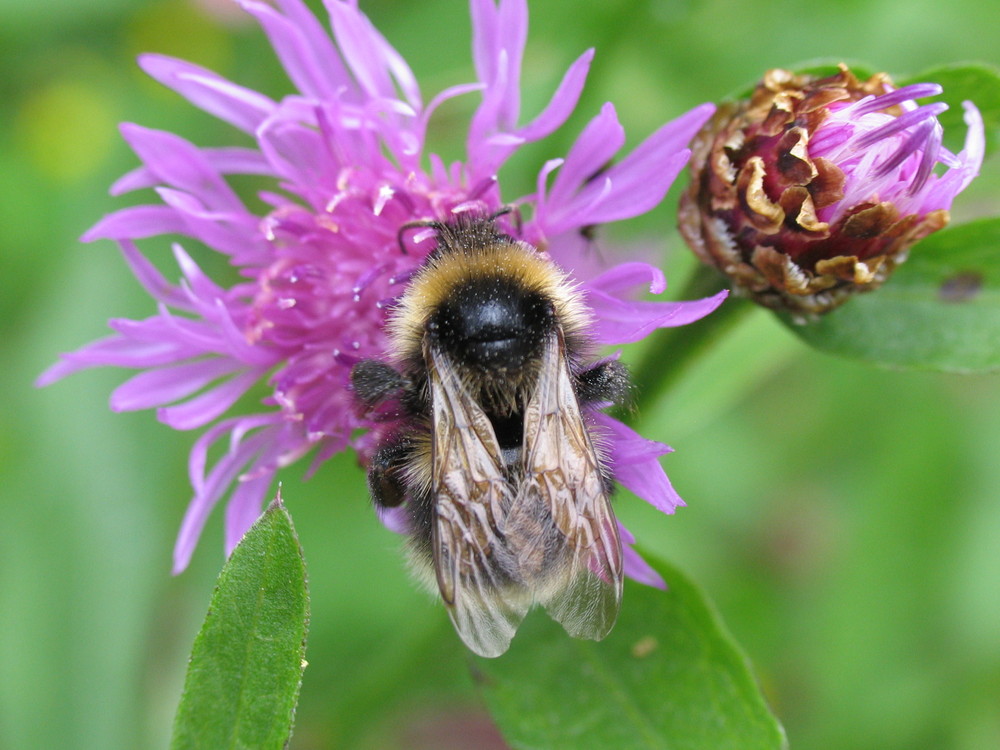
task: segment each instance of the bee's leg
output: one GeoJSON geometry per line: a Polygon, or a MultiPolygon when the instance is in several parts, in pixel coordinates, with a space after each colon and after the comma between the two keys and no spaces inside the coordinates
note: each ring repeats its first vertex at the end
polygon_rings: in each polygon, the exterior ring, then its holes
{"type": "MultiPolygon", "coordinates": [[[[575,391],[580,404],[620,403],[626,399],[631,388],[631,381],[626,367],[616,360],[606,360],[592,368],[578,374],[575,379],[575,391]]],[[[615,483],[610,462],[602,453],[598,451],[598,460],[605,492],[610,498],[615,488],[615,483]]]]}
{"type": "Polygon", "coordinates": [[[365,407],[370,409],[406,387],[407,382],[400,373],[388,364],[375,360],[363,360],[354,365],[351,372],[351,384],[359,400],[365,407]]]}
{"type": "Polygon", "coordinates": [[[368,484],[373,503],[380,507],[396,507],[404,501],[406,494],[406,488],[403,478],[403,469],[409,459],[412,449],[410,441],[403,439],[398,439],[381,446],[372,458],[368,475],[368,484]]]}
{"type": "Polygon", "coordinates": [[[616,360],[605,360],[597,365],[578,374],[575,379],[575,391],[580,404],[587,404],[599,402],[621,403],[627,396],[631,387],[631,381],[626,367],[616,360]]]}

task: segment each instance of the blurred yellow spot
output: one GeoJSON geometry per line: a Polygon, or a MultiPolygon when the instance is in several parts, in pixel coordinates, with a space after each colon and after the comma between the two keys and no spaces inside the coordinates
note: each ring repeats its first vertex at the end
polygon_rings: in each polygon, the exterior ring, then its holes
{"type": "Polygon", "coordinates": [[[117,138],[116,118],[114,108],[107,92],[81,81],[64,79],[51,82],[26,98],[17,114],[14,135],[16,145],[41,174],[60,182],[72,182],[88,174],[102,162],[117,138]]]}
{"type": "Polygon", "coordinates": [[[657,649],[659,645],[658,640],[654,637],[650,635],[642,638],[632,645],[631,651],[632,657],[639,659],[645,658],[657,649]]]}

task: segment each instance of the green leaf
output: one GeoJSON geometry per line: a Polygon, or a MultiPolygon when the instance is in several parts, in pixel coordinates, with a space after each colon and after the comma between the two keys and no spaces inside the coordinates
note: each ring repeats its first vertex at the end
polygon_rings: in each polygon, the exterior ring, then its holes
{"type": "Polygon", "coordinates": [[[939,83],[944,89],[944,93],[935,99],[944,101],[949,104],[949,109],[938,118],[944,128],[946,145],[955,150],[961,150],[967,128],[964,123],[962,102],[968,100],[973,102],[983,116],[986,138],[986,150],[987,156],[995,151],[1000,135],[1000,72],[995,67],[983,64],[954,64],[930,69],[899,83],[900,86],[922,82],[939,83]]]}
{"type": "Polygon", "coordinates": [[[513,748],[572,748],[576,750],[623,748],[634,750],[770,749],[787,747],[783,729],[767,709],[746,660],[712,608],[695,585],[673,567],[645,556],[669,584],[667,592],[627,581],[621,615],[612,633],[602,642],[575,640],[539,611],[527,619],[508,653],[494,660],[475,659],[485,697],[496,722],[513,748]]]}
{"type": "Polygon", "coordinates": [[[308,623],[308,600],[304,562],[292,522],[278,497],[238,544],[221,572],[204,625],[195,640],[180,704],[175,721],[172,749],[197,748],[220,750],[224,748],[282,749],[289,738],[304,665],[305,640],[308,623]]]}
{"type": "Polygon", "coordinates": [[[898,268],[891,279],[879,290],[858,296],[817,321],[800,326],[784,320],[794,332],[810,345],[825,351],[891,367],[966,373],[1000,369],[1000,217],[972,222],[933,234],[913,247],[908,261],[898,268]]]}

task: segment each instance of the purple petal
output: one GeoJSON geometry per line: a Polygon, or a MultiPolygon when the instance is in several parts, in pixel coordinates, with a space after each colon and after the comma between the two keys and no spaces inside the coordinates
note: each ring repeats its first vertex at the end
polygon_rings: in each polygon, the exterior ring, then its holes
{"type": "Polygon", "coordinates": [[[158,188],[156,192],[182,222],[183,227],[177,233],[194,238],[218,251],[247,262],[268,258],[267,247],[260,235],[258,218],[245,212],[215,211],[201,203],[197,197],[186,192],[165,188],[158,188]]]}
{"type": "Polygon", "coordinates": [[[200,495],[206,492],[208,479],[205,475],[208,454],[220,437],[229,434],[229,453],[234,452],[245,436],[254,430],[272,428],[269,434],[273,434],[273,428],[280,426],[281,418],[279,414],[269,413],[232,418],[211,427],[197,439],[189,455],[189,479],[196,493],[200,495]]]}
{"type": "Polygon", "coordinates": [[[672,450],[664,444],[644,438],[619,421],[603,413],[595,412],[592,416],[596,424],[610,436],[606,440],[610,448],[609,456],[616,481],[663,513],[672,514],[676,508],[684,505],[683,501],[672,487],[658,459],[672,450]]]}
{"type": "Polygon", "coordinates": [[[887,159],[876,166],[872,174],[873,178],[879,178],[891,175],[897,178],[908,173],[908,168],[903,164],[915,156],[919,157],[919,165],[916,173],[901,186],[904,192],[916,193],[924,186],[937,160],[937,150],[940,146],[942,131],[940,124],[935,119],[924,121],[914,126],[905,139],[887,159]]]}
{"type": "Polygon", "coordinates": [[[273,480],[274,472],[270,471],[246,480],[240,479],[227,504],[225,516],[225,550],[227,557],[260,516],[265,496],[273,480]]]}
{"type": "MultiPolygon", "coordinates": [[[[562,167],[557,174],[547,199],[549,210],[558,217],[577,201],[576,194],[584,184],[593,179],[608,163],[625,142],[625,135],[612,104],[606,103],[602,108],[601,113],[590,121],[571,148],[562,167]]],[[[556,234],[564,230],[550,227],[550,234],[556,234]]],[[[600,179],[593,182],[601,183],[600,179]]]]}
{"type": "MultiPolygon", "coordinates": [[[[619,163],[600,173],[616,149],[602,143],[603,139],[612,137],[615,128],[620,129],[612,108],[607,104],[599,122],[595,119],[593,132],[585,131],[574,147],[590,145],[590,149],[581,148],[583,158],[571,166],[572,150],[563,171],[557,177],[548,203],[556,205],[545,218],[547,233],[554,234],[575,230],[585,225],[623,220],[650,210],[662,200],[673,181],[686,164],[691,154],[684,147],[714,111],[714,106],[705,103],[662,127],[619,163]],[[593,179],[599,173],[602,179],[593,179]]],[[[620,145],[623,136],[614,141],[620,145]]]]}
{"type": "Polygon", "coordinates": [[[374,27],[366,16],[354,6],[337,0],[323,0],[331,19],[334,35],[341,50],[362,90],[370,97],[392,99],[397,95],[393,80],[397,82],[407,101],[415,111],[421,108],[421,98],[418,85],[412,71],[399,54],[374,27]]]}
{"type": "Polygon", "coordinates": [[[90,242],[100,239],[111,239],[116,240],[139,239],[166,234],[187,234],[187,223],[170,207],[157,205],[152,207],[147,205],[126,208],[103,217],[90,229],[82,235],[81,241],[90,242]]]}
{"type": "Polygon", "coordinates": [[[649,165],[639,166],[639,162],[626,160],[611,168],[604,177],[608,187],[594,181],[582,189],[577,197],[577,216],[566,216],[565,224],[560,227],[561,231],[567,231],[589,224],[603,224],[630,218],[649,211],[662,201],[674,180],[687,163],[691,155],[689,151],[680,151],[658,165],[658,170],[651,169],[649,165]]]}
{"type": "Polygon", "coordinates": [[[386,508],[376,508],[379,519],[390,531],[400,534],[408,534],[411,530],[410,516],[406,508],[401,506],[386,508]]]}
{"type": "Polygon", "coordinates": [[[546,137],[562,125],[575,109],[587,77],[594,52],[591,48],[578,58],[565,73],[555,93],[544,110],[527,125],[517,130],[517,134],[525,141],[534,141],[546,137]]]}
{"type": "Polygon", "coordinates": [[[654,170],[639,162],[627,159],[609,170],[605,177],[611,188],[602,191],[601,197],[596,196],[599,186],[592,182],[581,191],[577,201],[588,208],[582,211],[582,217],[566,227],[564,231],[591,223],[608,223],[630,218],[649,211],[662,201],[674,180],[690,159],[690,151],[679,151],[658,164],[659,170],[654,170]]]}
{"type": "MultiPolygon", "coordinates": [[[[405,103],[397,99],[371,99],[365,108],[366,123],[378,131],[391,155],[402,168],[420,172],[422,166],[419,162],[423,147],[418,113],[405,103]]],[[[372,156],[368,161],[374,164],[380,163],[381,159],[377,158],[373,149],[372,156]]]]}
{"type": "Polygon", "coordinates": [[[182,95],[197,107],[227,122],[244,131],[252,134],[274,107],[274,102],[266,96],[237,85],[199,66],[187,62],[156,54],[143,54],[138,59],[140,67],[151,77],[182,95]]]}
{"type": "MultiPolygon", "coordinates": [[[[467,139],[468,167],[475,179],[494,173],[498,167],[516,148],[516,144],[496,140],[498,134],[509,137],[500,124],[500,112],[504,104],[509,81],[506,76],[505,68],[501,68],[500,72],[494,80],[485,81],[482,101],[474,114],[468,130],[467,139]]],[[[501,58],[506,59],[506,53],[501,52],[501,58]]]]}
{"type": "Polygon", "coordinates": [[[496,8],[494,0],[470,0],[470,11],[472,31],[472,44],[473,60],[477,78],[481,82],[487,83],[493,79],[493,66],[498,54],[495,31],[496,23],[494,19],[496,8]]]}
{"type": "Polygon", "coordinates": [[[154,367],[171,364],[203,352],[169,341],[146,341],[115,335],[96,340],[73,352],[62,354],[58,362],[43,372],[37,379],[35,384],[39,387],[48,385],[70,374],[95,367],[111,366],[130,368],[154,367]]]}
{"type": "MultiPolygon", "coordinates": [[[[623,564],[625,576],[645,585],[663,590],[667,590],[667,585],[659,573],[652,568],[630,544],[626,544],[623,539],[623,564]]],[[[619,523],[619,529],[623,531],[624,527],[619,523]]]]}
{"type": "Polygon", "coordinates": [[[694,108],[664,125],[651,135],[630,154],[622,163],[623,165],[630,161],[642,162],[648,159],[658,161],[670,158],[672,154],[685,149],[695,135],[715,112],[715,104],[705,103],[694,108]]]}
{"type": "Polygon", "coordinates": [[[251,0],[238,0],[243,8],[257,19],[272,45],[290,79],[301,93],[318,100],[335,100],[339,94],[338,89],[349,86],[350,82],[342,73],[343,68],[339,58],[324,57],[323,52],[312,46],[309,33],[305,31],[294,21],[282,15],[269,5],[251,0]]]}
{"type": "Polygon", "coordinates": [[[963,101],[964,113],[963,117],[968,129],[963,150],[959,156],[959,160],[962,165],[958,170],[962,178],[960,184],[959,192],[965,189],[979,173],[985,154],[986,143],[983,117],[972,101],[963,101]]]}
{"type": "Polygon", "coordinates": [[[104,217],[81,237],[81,241],[89,242],[101,239],[112,239],[120,242],[147,238],[164,234],[175,234],[193,237],[218,250],[232,255],[234,261],[254,262],[260,260],[261,253],[266,251],[266,246],[256,227],[258,220],[249,214],[222,213],[207,211],[192,195],[160,187],[157,191],[168,206],[137,206],[121,210],[104,217]]]}
{"type": "MultiPolygon", "coordinates": [[[[118,336],[110,336],[92,342],[74,352],[61,354],[59,360],[40,374],[33,383],[37,388],[45,387],[67,376],[86,369],[101,366],[118,364],[114,361],[105,361],[103,353],[121,348],[125,348],[127,352],[131,352],[131,343],[118,336]]],[[[139,356],[139,366],[143,366],[145,356],[139,356]]],[[[129,356],[127,361],[132,361],[133,357],[129,356]]]]}
{"type": "Polygon", "coordinates": [[[547,202],[546,187],[549,175],[563,165],[565,159],[559,158],[546,160],[536,178],[536,193],[519,199],[519,203],[535,202],[535,214],[531,221],[526,228],[529,233],[528,238],[540,244],[544,241],[545,234],[543,224],[538,217],[547,212],[547,202]]]}
{"type": "Polygon", "coordinates": [[[908,101],[943,94],[943,87],[938,84],[930,83],[918,83],[899,88],[877,96],[868,97],[856,103],[852,116],[856,118],[866,114],[883,111],[891,107],[903,104],[908,101]]]}
{"type": "Polygon", "coordinates": [[[173,243],[172,250],[175,258],[187,282],[187,287],[196,299],[208,301],[214,305],[215,301],[225,297],[226,292],[205,275],[194,261],[179,244],[173,243]]]}
{"type": "Polygon", "coordinates": [[[520,68],[527,36],[528,16],[526,0],[501,0],[498,7],[493,0],[472,0],[470,4],[473,32],[473,54],[478,81],[488,84],[491,91],[501,94],[494,103],[490,128],[512,130],[516,125],[520,108],[520,68]]]}
{"type": "Polygon", "coordinates": [[[599,344],[619,344],[630,343],[643,339],[656,328],[680,326],[698,320],[716,309],[728,295],[728,291],[724,290],[711,297],[700,300],[671,302],[639,301],[627,301],[584,286],[587,302],[593,311],[596,322],[593,338],[599,344]]]}
{"type": "Polygon", "coordinates": [[[153,299],[175,308],[187,311],[194,311],[186,296],[176,285],[168,283],[158,270],[139,250],[135,243],[127,240],[120,240],[119,244],[124,258],[133,274],[142,286],[153,299]]]}
{"type": "Polygon", "coordinates": [[[508,84],[506,97],[500,111],[500,125],[506,129],[514,129],[520,116],[521,97],[520,86],[522,61],[527,38],[528,24],[528,13],[527,0],[500,0],[498,17],[499,23],[497,31],[500,44],[505,55],[506,73],[508,84]]]}
{"type": "Polygon", "coordinates": [[[174,548],[172,574],[177,575],[184,571],[187,567],[208,516],[220,497],[195,496],[188,505],[174,548]]]}
{"type": "Polygon", "coordinates": [[[223,300],[217,298],[214,302],[214,310],[212,314],[204,313],[216,324],[222,347],[222,353],[228,354],[250,366],[255,367],[259,375],[264,371],[274,366],[280,362],[283,356],[281,352],[275,348],[255,345],[247,340],[245,329],[236,323],[229,308],[223,300]]]}
{"type": "Polygon", "coordinates": [[[641,262],[626,262],[615,266],[587,282],[587,288],[611,295],[633,292],[639,287],[648,284],[650,293],[661,294],[666,288],[666,280],[662,270],[650,264],[641,262]]]}
{"type": "Polygon", "coordinates": [[[333,43],[328,32],[307,5],[299,0],[276,0],[276,4],[301,34],[312,57],[333,89],[354,90],[353,82],[344,64],[341,55],[333,43]]]}
{"type": "Polygon", "coordinates": [[[621,467],[617,474],[616,478],[622,485],[657,509],[666,514],[673,514],[677,508],[686,505],[674,489],[658,461],[654,460],[649,460],[641,464],[634,464],[621,467]]]}
{"type": "MultiPolygon", "coordinates": [[[[340,165],[332,156],[319,132],[315,128],[288,121],[282,117],[269,120],[262,128],[259,135],[261,150],[277,172],[297,185],[334,192],[336,178],[340,171],[340,165]]],[[[349,142],[340,144],[342,148],[349,148],[349,142]]]]}
{"type": "Polygon", "coordinates": [[[227,410],[259,380],[260,372],[251,371],[230,379],[202,394],[182,404],[158,409],[157,416],[160,421],[178,430],[188,430],[203,426],[219,417],[227,410]]]}
{"type": "MultiPolygon", "coordinates": [[[[207,478],[196,483],[196,494],[190,503],[186,512],[175,544],[173,573],[178,574],[186,568],[208,516],[226,488],[234,481],[244,467],[267,443],[270,437],[269,432],[265,430],[245,440],[232,444],[227,454],[218,461],[207,478]]],[[[218,435],[227,430],[232,430],[243,421],[238,419],[228,421],[217,426],[197,442],[201,443],[210,437],[214,440],[218,435]]],[[[195,451],[191,452],[194,460],[195,451]]]]}
{"type": "Polygon", "coordinates": [[[504,151],[511,152],[526,142],[518,135],[510,133],[498,133],[489,137],[486,141],[486,145],[494,147],[496,151],[504,151]]]}
{"type": "Polygon", "coordinates": [[[423,110],[420,114],[422,122],[426,125],[426,123],[440,105],[449,100],[466,94],[481,91],[486,87],[481,83],[470,83],[468,84],[460,84],[446,88],[433,97],[429,104],[423,110]]]}
{"type": "Polygon", "coordinates": [[[930,181],[921,195],[918,209],[922,214],[939,208],[949,209],[955,197],[967,187],[980,171],[985,152],[985,137],[984,124],[981,114],[972,102],[967,101],[963,103],[964,119],[968,129],[963,150],[957,157],[960,166],[949,170],[937,180],[930,181]]]}
{"type": "Polygon", "coordinates": [[[242,203],[218,172],[194,145],[172,133],[144,128],[130,123],[122,123],[121,128],[122,135],[142,161],[159,179],[161,183],[196,195],[202,203],[215,210],[241,212],[245,211],[242,203]]]}
{"type": "Polygon", "coordinates": [[[38,385],[46,385],[74,372],[100,366],[111,366],[131,368],[153,367],[171,364],[204,353],[201,349],[188,346],[183,343],[156,337],[135,336],[148,321],[134,321],[112,320],[110,324],[112,328],[122,328],[132,335],[115,335],[96,340],[73,352],[62,355],[60,361],[47,370],[39,377],[38,385]]]}
{"type": "Polygon", "coordinates": [[[117,388],[111,395],[110,406],[113,411],[132,411],[164,405],[190,396],[221,377],[235,372],[243,367],[242,363],[222,358],[214,358],[148,370],[133,377],[117,388]]]}
{"type": "Polygon", "coordinates": [[[203,321],[174,316],[164,305],[160,304],[158,308],[159,314],[141,321],[133,321],[125,319],[117,319],[109,322],[110,327],[131,338],[147,342],[168,341],[181,350],[190,352],[189,357],[209,353],[218,353],[219,339],[217,332],[203,321]]]}
{"type": "Polygon", "coordinates": [[[527,8],[525,0],[502,0],[497,7],[492,0],[474,0],[470,3],[473,23],[473,51],[478,80],[486,85],[481,105],[475,112],[467,135],[468,171],[474,182],[494,174],[525,140],[515,133],[521,105],[520,87],[521,65],[527,34],[527,8]]]}
{"type": "Polygon", "coordinates": [[[583,286],[591,279],[602,274],[607,270],[608,260],[598,246],[589,238],[578,232],[564,233],[548,239],[535,223],[528,225],[533,235],[525,234],[525,239],[533,244],[546,246],[548,254],[557,265],[570,271],[573,280],[583,286]]]}
{"type": "Polygon", "coordinates": [[[922,106],[904,113],[897,117],[890,119],[885,125],[875,128],[860,136],[853,142],[856,149],[863,150],[870,147],[879,141],[892,136],[931,118],[935,118],[948,109],[948,104],[941,102],[922,106]]]}
{"type": "Polygon", "coordinates": [[[159,179],[151,170],[144,166],[132,170],[125,174],[113,183],[109,190],[109,194],[113,196],[119,196],[135,190],[152,187],[159,184],[159,179]]]}
{"type": "MultiPolygon", "coordinates": [[[[274,170],[258,150],[237,147],[199,149],[201,154],[212,169],[221,174],[228,174],[274,176],[274,170]]],[[[124,175],[113,184],[109,192],[113,195],[119,195],[139,189],[148,188],[160,184],[160,180],[154,172],[146,167],[141,167],[124,175]]]]}

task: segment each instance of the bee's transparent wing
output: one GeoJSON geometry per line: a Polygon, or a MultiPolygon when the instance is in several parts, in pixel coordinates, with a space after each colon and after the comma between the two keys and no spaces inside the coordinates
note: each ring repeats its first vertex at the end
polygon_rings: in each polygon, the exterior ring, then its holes
{"type": "Polygon", "coordinates": [[[524,420],[524,484],[509,517],[508,543],[518,551],[523,576],[527,582],[533,568],[541,578],[539,596],[549,613],[573,637],[601,640],[615,624],[621,602],[623,574],[622,549],[615,517],[609,500],[595,450],[581,414],[566,361],[562,332],[558,331],[546,342],[536,389],[526,409],[524,420]],[[541,559],[543,551],[529,546],[520,550],[517,531],[531,514],[544,518],[549,530],[541,535],[546,541],[544,570],[531,559],[541,559]]]}
{"type": "Polygon", "coordinates": [[[447,357],[428,346],[424,348],[429,370],[433,422],[432,487],[435,508],[432,533],[434,565],[440,592],[457,632],[468,647],[479,655],[491,657],[504,653],[530,605],[530,597],[517,578],[515,563],[498,531],[511,500],[511,490],[503,475],[501,451],[488,417],[468,393],[447,357]]]}

